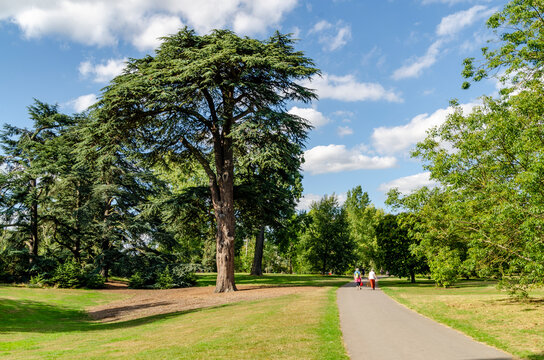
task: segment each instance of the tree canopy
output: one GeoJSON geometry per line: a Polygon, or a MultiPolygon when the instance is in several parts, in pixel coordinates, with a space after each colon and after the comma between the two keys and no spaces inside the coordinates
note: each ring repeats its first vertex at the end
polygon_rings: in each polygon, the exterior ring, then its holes
{"type": "MultiPolygon", "coordinates": [[[[170,160],[192,159],[200,164],[207,176],[217,228],[216,241],[217,281],[216,292],[234,291],[234,242],[235,236],[234,181],[239,154],[255,153],[257,161],[280,161],[274,154],[263,151],[253,151],[251,139],[265,128],[288,139],[287,144],[303,145],[309,126],[302,118],[286,113],[287,101],[309,101],[317,97],[314,92],[300,85],[300,80],[307,79],[318,73],[311,60],[293,48],[293,40],[288,36],[277,33],[265,41],[239,37],[228,30],[217,30],[208,35],[199,36],[193,31],[186,28],[171,36],[164,38],[155,55],[129,61],[123,74],[115,78],[105,90],[98,105],[101,120],[112,130],[112,139],[120,139],[145,158],[159,163],[165,154],[170,154],[170,160]]],[[[292,157],[300,157],[300,151],[293,151],[292,157]]]]}

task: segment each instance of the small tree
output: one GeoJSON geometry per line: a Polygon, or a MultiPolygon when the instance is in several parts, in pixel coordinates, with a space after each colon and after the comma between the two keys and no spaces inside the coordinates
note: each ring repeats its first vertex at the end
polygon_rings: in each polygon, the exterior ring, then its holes
{"type": "Polygon", "coordinates": [[[417,272],[426,268],[426,263],[423,259],[413,254],[411,250],[411,246],[417,243],[415,239],[409,236],[408,231],[399,224],[399,215],[394,215],[388,214],[383,217],[376,228],[376,233],[380,263],[380,265],[392,273],[400,277],[408,276],[411,282],[415,283],[415,276],[417,272]]]}
{"type": "Polygon", "coordinates": [[[356,246],[349,234],[347,219],[345,210],[339,206],[336,196],[324,196],[320,201],[313,203],[309,212],[311,222],[303,236],[304,247],[307,260],[314,271],[318,271],[324,274],[331,270],[337,273],[343,273],[354,263],[356,246]]]}
{"type": "Polygon", "coordinates": [[[63,142],[62,134],[73,124],[73,119],[58,112],[58,106],[48,104],[35,100],[34,104],[28,107],[30,118],[34,121],[33,129],[26,129],[5,125],[4,130],[0,135],[0,141],[4,155],[0,155],[0,168],[3,168],[0,178],[0,227],[14,229],[28,246],[31,262],[38,256],[40,245],[39,229],[42,219],[40,208],[46,200],[51,186],[63,162],[63,154],[58,152],[59,144],[63,142]]]}

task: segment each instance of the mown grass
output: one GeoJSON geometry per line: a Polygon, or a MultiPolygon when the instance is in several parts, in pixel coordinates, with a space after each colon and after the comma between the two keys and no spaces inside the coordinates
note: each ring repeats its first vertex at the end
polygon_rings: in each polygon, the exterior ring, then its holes
{"type": "Polygon", "coordinates": [[[167,358],[184,359],[347,359],[342,340],[336,303],[336,287],[346,282],[349,278],[331,278],[308,276],[305,284],[304,277],[269,276],[257,280],[237,274],[237,283],[250,283],[280,285],[289,285],[289,278],[293,279],[295,285],[316,285],[315,291],[250,302],[243,302],[210,308],[154,316],[133,320],[110,323],[91,322],[84,310],[87,307],[119,299],[120,295],[102,291],[24,288],[0,285],[0,359],[163,359],[167,358]]]}
{"type": "Polygon", "coordinates": [[[503,350],[520,358],[534,360],[544,360],[544,289],[536,290],[531,293],[529,300],[523,301],[510,298],[506,293],[497,290],[496,283],[491,281],[469,280],[458,283],[456,287],[447,289],[435,287],[433,281],[418,279],[417,284],[411,284],[404,280],[392,278],[379,280],[379,285],[384,292],[399,302],[424,315],[463,332],[477,340],[503,350]]]}

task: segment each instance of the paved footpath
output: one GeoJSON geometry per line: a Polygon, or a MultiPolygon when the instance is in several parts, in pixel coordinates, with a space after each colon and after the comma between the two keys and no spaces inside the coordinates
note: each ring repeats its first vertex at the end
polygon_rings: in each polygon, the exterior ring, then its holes
{"type": "Polygon", "coordinates": [[[342,287],[338,290],[337,297],[342,331],[347,350],[352,360],[388,360],[392,359],[407,360],[417,359],[424,360],[485,360],[501,360],[512,359],[511,355],[475,341],[467,336],[446,326],[437,323],[399,304],[387,296],[378,288],[374,291],[367,287],[357,290],[353,282],[342,287]]]}

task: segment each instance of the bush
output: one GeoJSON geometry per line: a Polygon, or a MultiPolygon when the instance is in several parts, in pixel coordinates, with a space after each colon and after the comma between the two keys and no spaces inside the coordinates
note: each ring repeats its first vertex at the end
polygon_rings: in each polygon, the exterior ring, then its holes
{"type": "Polygon", "coordinates": [[[129,282],[129,287],[132,288],[138,289],[140,288],[144,288],[146,284],[145,285],[145,281],[141,273],[138,272],[136,273],[130,277],[129,282]]]}
{"type": "Polygon", "coordinates": [[[154,285],[155,288],[162,289],[169,289],[175,287],[174,280],[168,266],[166,266],[166,268],[162,271],[157,274],[157,279],[155,284],[154,285]]]}
{"type": "Polygon", "coordinates": [[[47,278],[45,274],[38,274],[34,276],[31,276],[29,283],[31,286],[32,287],[42,287],[46,285],[49,285],[51,280],[47,278]]]}
{"type": "Polygon", "coordinates": [[[4,282],[8,283],[28,281],[29,277],[29,262],[30,256],[27,249],[19,249],[8,247],[0,251],[0,282],[4,282]]]}
{"type": "Polygon", "coordinates": [[[431,259],[429,260],[429,264],[431,275],[437,286],[448,287],[453,286],[457,281],[460,274],[461,266],[461,261],[458,252],[447,249],[440,249],[436,255],[431,259]]]}
{"type": "Polygon", "coordinates": [[[129,280],[129,287],[134,288],[151,288],[164,289],[186,287],[194,286],[196,283],[196,277],[193,271],[194,268],[192,264],[177,264],[169,265],[159,264],[161,265],[156,265],[154,270],[149,270],[145,272],[138,271],[131,276],[129,280]]]}
{"type": "Polygon", "coordinates": [[[79,265],[74,262],[66,262],[59,265],[56,269],[51,280],[56,285],[61,288],[76,288],[84,286],[84,281],[83,270],[79,265]]]}
{"type": "Polygon", "coordinates": [[[91,289],[96,289],[103,288],[105,283],[105,281],[104,277],[97,273],[90,273],[90,272],[85,274],[85,287],[91,289]]]}
{"type": "Polygon", "coordinates": [[[190,287],[195,285],[197,280],[193,268],[194,270],[193,264],[177,264],[172,267],[171,273],[174,287],[190,287]]]}
{"type": "Polygon", "coordinates": [[[93,268],[85,268],[74,262],[65,262],[57,267],[51,280],[51,283],[61,288],[79,288],[83,287],[92,288],[100,288],[104,286],[104,280],[102,276],[97,273],[93,268]]]}

